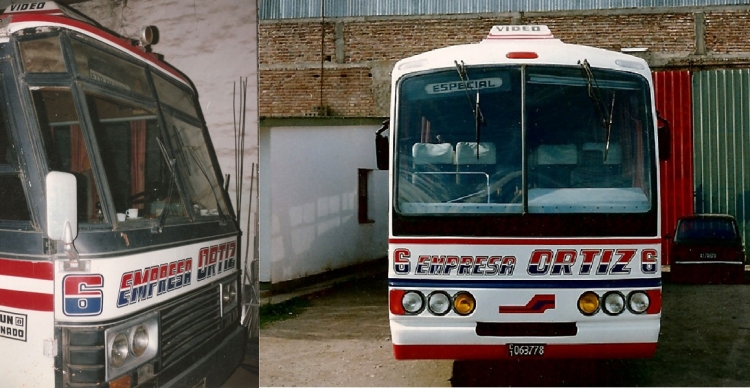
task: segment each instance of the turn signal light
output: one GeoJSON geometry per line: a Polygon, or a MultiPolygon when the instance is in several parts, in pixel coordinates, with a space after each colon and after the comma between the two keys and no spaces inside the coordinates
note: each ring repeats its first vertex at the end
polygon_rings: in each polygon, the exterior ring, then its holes
{"type": "Polygon", "coordinates": [[[454,297],[453,304],[454,310],[457,314],[462,315],[469,315],[475,310],[476,306],[476,302],[474,296],[467,292],[458,292],[454,297]]]}
{"type": "Polygon", "coordinates": [[[600,304],[599,297],[595,292],[587,291],[580,296],[578,300],[578,309],[585,315],[591,315],[595,314],[598,310],[600,304]]]}

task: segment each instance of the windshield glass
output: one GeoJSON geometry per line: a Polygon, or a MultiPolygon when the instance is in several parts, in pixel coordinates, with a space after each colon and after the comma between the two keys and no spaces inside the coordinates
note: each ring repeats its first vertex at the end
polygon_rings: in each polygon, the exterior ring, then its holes
{"type": "Polygon", "coordinates": [[[525,67],[469,67],[417,75],[406,78],[399,83],[396,137],[396,209],[400,214],[587,213],[644,213],[652,208],[652,178],[654,161],[650,137],[651,114],[647,81],[633,74],[582,67],[531,66],[525,67]]]}

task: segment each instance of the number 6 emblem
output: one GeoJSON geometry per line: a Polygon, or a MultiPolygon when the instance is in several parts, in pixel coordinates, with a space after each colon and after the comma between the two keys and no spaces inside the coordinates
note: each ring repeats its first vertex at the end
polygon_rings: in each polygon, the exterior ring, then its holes
{"type": "Polygon", "coordinates": [[[95,275],[69,275],[63,278],[63,313],[67,316],[94,316],[102,314],[103,304],[103,276],[99,274],[95,275]]]}

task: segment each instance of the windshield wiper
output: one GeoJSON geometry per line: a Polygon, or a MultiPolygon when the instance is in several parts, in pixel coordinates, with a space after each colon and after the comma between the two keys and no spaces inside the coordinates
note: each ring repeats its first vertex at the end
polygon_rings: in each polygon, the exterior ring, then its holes
{"type": "Polygon", "coordinates": [[[170,209],[174,184],[176,177],[174,167],[176,163],[176,159],[170,159],[164,145],[159,137],[156,137],[157,142],[162,155],[166,163],[170,173],[169,185],[166,198],[165,199],[165,205],[156,223],[152,228],[151,233],[162,233],[164,225],[170,209]]]}
{"type": "Polygon", "coordinates": [[[475,121],[475,125],[477,157],[479,160],[480,150],[479,146],[481,137],[481,124],[486,124],[480,106],[480,95],[478,87],[476,90],[476,97],[475,102],[472,106],[472,100],[469,94],[468,77],[465,65],[463,61],[459,62],[454,60],[455,65],[459,76],[463,84],[467,99],[472,109],[475,121]]]}
{"type": "Polygon", "coordinates": [[[227,221],[221,207],[221,202],[214,186],[212,183],[207,171],[200,161],[198,157],[195,152],[194,148],[186,148],[197,166],[208,184],[209,188],[210,188],[217,206],[217,212],[220,218],[220,225],[226,225],[227,221]]]}
{"type": "Polygon", "coordinates": [[[607,159],[611,136],[611,129],[613,122],[613,117],[616,95],[613,89],[612,94],[611,103],[609,108],[609,112],[607,112],[607,107],[602,100],[600,93],[600,88],[596,79],[587,60],[585,59],[582,61],[578,60],[578,63],[582,68],[587,80],[587,89],[588,95],[594,105],[601,120],[601,125],[606,131],[605,149],[604,150],[603,161],[607,161],[607,159]]]}

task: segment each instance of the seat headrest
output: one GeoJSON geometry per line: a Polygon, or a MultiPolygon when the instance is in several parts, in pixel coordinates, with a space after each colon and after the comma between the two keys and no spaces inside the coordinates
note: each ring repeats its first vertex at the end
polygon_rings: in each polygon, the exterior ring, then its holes
{"type": "Polygon", "coordinates": [[[462,165],[465,164],[496,164],[496,149],[494,143],[486,142],[481,142],[477,144],[476,142],[458,142],[456,145],[456,164],[462,165]],[[477,148],[479,152],[479,156],[477,159],[477,148]]]}
{"type": "Polygon", "coordinates": [[[578,163],[577,155],[577,149],[575,144],[561,144],[557,145],[543,144],[537,148],[537,165],[573,165],[578,163]]]}
{"type": "Polygon", "coordinates": [[[453,164],[454,160],[454,151],[452,145],[448,143],[432,144],[434,143],[415,143],[412,148],[412,156],[415,164],[453,164]]]}
{"type": "MultiPolygon", "coordinates": [[[[609,149],[608,151],[606,160],[604,160],[604,165],[617,165],[622,164],[622,148],[620,144],[611,142],[609,145],[609,149]]],[[[603,160],[603,155],[605,148],[606,143],[589,142],[582,145],[582,151],[600,151],[603,160]]]]}

